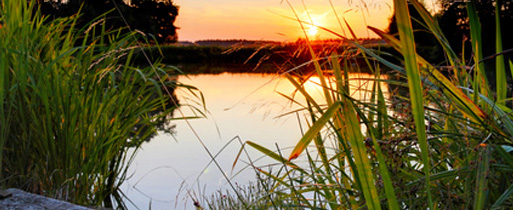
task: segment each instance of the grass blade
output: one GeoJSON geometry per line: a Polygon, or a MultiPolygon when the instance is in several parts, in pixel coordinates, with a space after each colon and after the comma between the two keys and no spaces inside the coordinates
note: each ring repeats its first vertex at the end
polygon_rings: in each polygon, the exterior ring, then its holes
{"type": "Polygon", "coordinates": [[[506,200],[513,194],[513,184],[511,184],[507,189],[507,190],[503,192],[503,193],[490,208],[491,209],[500,209],[501,205],[503,205],[506,200]]]}
{"type": "MultiPolygon", "coordinates": [[[[469,22],[471,38],[472,47],[474,56],[475,68],[475,73],[474,88],[477,93],[481,93],[487,97],[490,97],[490,92],[488,84],[488,80],[485,72],[484,63],[480,61],[483,59],[482,49],[481,28],[481,24],[478,17],[475,4],[475,0],[471,0],[473,1],[467,3],[467,11],[469,18],[469,22]]],[[[474,100],[477,104],[478,97],[479,96],[475,95],[474,100]]]]}
{"type": "MultiPolygon", "coordinates": [[[[511,194],[513,194],[513,184],[511,184],[501,195],[494,203],[490,208],[491,209],[500,209],[501,205],[509,198],[510,198],[511,194]]],[[[509,166],[511,168],[513,168],[513,156],[508,153],[502,146],[496,145],[494,148],[498,153],[504,160],[509,166]]]]}
{"type": "Polygon", "coordinates": [[[482,150],[478,154],[477,161],[478,167],[476,175],[476,184],[474,206],[474,210],[479,210],[484,209],[485,205],[487,201],[488,193],[488,178],[490,171],[489,172],[490,154],[490,150],[488,145],[482,144],[479,149],[482,150]]]}
{"type": "Polygon", "coordinates": [[[340,102],[336,102],[331,105],[323,114],[308,130],[299,141],[291,153],[289,160],[291,160],[297,158],[306,148],[310,143],[326,125],[328,121],[332,118],[339,109],[341,106],[340,102]]]}
{"type": "Polygon", "coordinates": [[[413,115],[416,127],[417,137],[421,151],[424,175],[426,180],[425,186],[430,208],[434,207],[431,196],[430,181],[430,171],[429,148],[427,141],[424,119],[423,94],[422,85],[420,79],[420,74],[417,61],[414,38],[413,37],[413,32],[408,8],[407,1],[399,0],[394,0],[394,6],[400,39],[402,47],[402,54],[404,57],[405,65],[407,73],[409,90],[410,92],[410,97],[413,109],[413,115]]]}
{"type": "Polygon", "coordinates": [[[360,129],[360,123],[354,109],[352,103],[347,99],[343,105],[344,121],[345,121],[344,132],[347,136],[352,148],[356,165],[356,170],[358,170],[358,178],[362,186],[361,192],[363,192],[366,203],[369,209],[381,209],[378,193],[376,187],[372,169],[369,158],[368,159],[367,149],[364,144],[364,137],[360,129]]]}
{"type": "Polygon", "coordinates": [[[496,58],[496,85],[497,103],[504,105],[507,94],[506,68],[505,66],[504,55],[500,54],[503,50],[502,43],[501,26],[500,15],[501,1],[497,0],[495,6],[496,38],[496,52],[498,55],[496,58]]]}
{"type": "MultiPolygon", "coordinates": [[[[475,122],[484,122],[488,117],[486,113],[459,88],[455,84],[438,70],[421,57],[417,55],[418,60],[420,67],[421,73],[431,81],[436,84],[441,88],[445,95],[451,99],[450,102],[454,103],[459,110],[467,117],[471,119],[475,122]]],[[[402,47],[400,41],[378,29],[371,27],[369,28],[386,40],[393,47],[400,52],[402,51],[402,47]]]]}

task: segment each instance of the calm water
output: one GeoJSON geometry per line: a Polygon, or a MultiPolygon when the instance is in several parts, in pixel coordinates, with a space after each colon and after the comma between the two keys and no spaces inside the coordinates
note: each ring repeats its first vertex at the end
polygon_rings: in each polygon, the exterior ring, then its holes
{"type": "MultiPolygon", "coordinates": [[[[151,209],[194,209],[191,197],[201,200],[202,196],[210,194],[220,189],[228,189],[227,181],[223,174],[231,178],[232,182],[242,184],[247,183],[255,178],[255,173],[250,169],[242,170],[247,165],[242,161],[232,171],[232,166],[237,154],[241,147],[239,140],[243,142],[249,140],[256,142],[268,148],[276,148],[276,144],[284,150],[285,156],[289,155],[291,149],[301,136],[301,131],[298,118],[296,114],[277,117],[282,114],[299,108],[299,105],[291,105],[290,101],[277,92],[290,96],[294,89],[285,78],[281,78],[277,75],[245,74],[220,74],[218,75],[199,75],[179,78],[180,82],[192,85],[201,90],[206,102],[207,118],[188,120],[189,124],[182,120],[170,122],[176,126],[173,134],[161,133],[155,138],[143,145],[129,171],[131,176],[121,188],[136,206],[128,205],[135,209],[148,209],[151,204],[151,209]],[[221,170],[211,163],[211,158],[201,142],[206,146],[213,155],[219,154],[215,159],[220,164],[221,170]]],[[[193,104],[192,95],[185,90],[177,90],[177,95],[182,104],[193,104]]],[[[179,111],[175,111],[174,117],[194,115],[188,107],[182,107],[179,111]]],[[[305,87],[318,94],[313,97],[321,97],[314,81],[305,87]]],[[[250,149],[249,153],[252,160],[261,157],[260,153],[250,149]]],[[[258,161],[256,165],[264,165],[272,162],[264,159],[258,161]]],[[[355,84],[355,89],[360,89],[363,84],[355,84]]],[[[244,156],[241,161],[249,160],[244,156]]],[[[361,77],[366,75],[352,75],[361,77]]]]}

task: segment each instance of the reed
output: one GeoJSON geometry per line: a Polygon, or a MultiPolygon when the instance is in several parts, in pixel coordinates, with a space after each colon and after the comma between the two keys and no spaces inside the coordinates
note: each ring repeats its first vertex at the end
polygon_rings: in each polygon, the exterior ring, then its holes
{"type": "MultiPolygon", "coordinates": [[[[370,28],[401,54],[398,60],[386,60],[379,50],[365,48],[354,39],[338,36],[353,44],[354,48],[327,58],[318,58],[312,52],[317,74],[311,74],[321,80],[318,84],[324,93],[324,100],[315,99],[305,86],[308,77],[286,75],[302,97],[294,96],[289,97],[294,103],[306,105],[298,112],[309,127],[288,156],[282,155],[284,151],[265,148],[254,142],[246,142],[244,149],[251,146],[282,165],[271,172],[257,168],[258,172],[264,174],[275,183],[269,190],[287,205],[268,205],[280,209],[490,209],[501,209],[512,205],[513,181],[510,176],[513,169],[512,108],[505,104],[512,99],[506,97],[503,89],[497,88],[497,99],[488,84],[488,80],[481,50],[480,23],[472,1],[467,3],[470,23],[472,48],[475,57],[469,61],[459,59],[442,32],[435,19],[417,0],[395,0],[394,4],[399,32],[398,38],[372,27],[370,28]],[[420,13],[422,23],[440,43],[447,57],[446,66],[432,65],[416,53],[415,39],[409,13],[412,8],[420,13]],[[372,70],[373,86],[369,92],[370,97],[363,99],[354,98],[347,71],[359,72],[364,68],[372,70]],[[354,62],[355,57],[365,57],[367,66],[361,66],[354,62]],[[382,77],[384,69],[389,69],[387,77],[382,77]],[[442,68],[451,70],[448,74],[442,73],[442,68]],[[389,89],[384,89],[380,84],[387,84],[389,89]],[[391,88],[399,86],[399,91],[391,88]]],[[[497,56],[497,76],[505,75],[505,61],[497,56]]],[[[497,34],[497,55],[502,54],[501,37],[497,34]]],[[[297,20],[302,25],[308,21],[297,20]]]]}
{"type": "Polygon", "coordinates": [[[133,37],[139,34],[123,34],[116,30],[107,31],[102,24],[102,17],[85,28],[76,28],[76,16],[51,20],[42,16],[34,5],[34,1],[3,0],[0,9],[0,102],[0,152],[1,186],[6,187],[16,187],[43,195],[65,200],[82,205],[124,208],[123,195],[118,188],[127,176],[127,169],[142,143],[155,133],[158,125],[168,117],[177,105],[176,100],[164,90],[168,87],[172,93],[173,89],[179,86],[168,73],[165,66],[155,63],[153,69],[149,67],[141,68],[132,65],[132,55],[139,49],[133,37]]]}

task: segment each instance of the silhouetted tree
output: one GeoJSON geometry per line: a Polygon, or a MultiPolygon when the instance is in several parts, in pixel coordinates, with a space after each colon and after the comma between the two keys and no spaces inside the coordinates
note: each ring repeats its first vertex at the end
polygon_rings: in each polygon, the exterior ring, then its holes
{"type": "MultiPolygon", "coordinates": [[[[462,53],[463,46],[465,46],[465,58],[469,59],[471,55],[470,34],[468,20],[467,10],[466,6],[469,1],[453,0],[439,0],[438,2],[441,9],[439,13],[434,15],[445,36],[448,40],[453,50],[457,53],[462,53]]],[[[495,54],[495,5],[498,0],[476,0],[475,2],[482,29],[482,33],[483,53],[485,57],[495,54]]],[[[423,21],[419,14],[412,5],[409,5],[409,9],[412,20],[417,47],[419,54],[431,61],[439,62],[444,60],[443,53],[438,43],[434,38],[418,21],[423,21]]],[[[513,7],[512,9],[513,0],[500,0],[500,13],[502,26],[501,26],[503,41],[503,49],[507,50],[513,48],[513,39],[508,38],[513,36],[513,28],[510,23],[513,23],[513,7]]],[[[392,17],[389,25],[388,32],[395,35],[397,32],[395,17],[392,17]]],[[[511,54],[505,56],[511,58],[511,54]]]]}
{"type": "Polygon", "coordinates": [[[79,25],[83,26],[89,23],[100,15],[106,14],[105,23],[108,28],[120,28],[127,27],[125,20],[130,28],[139,30],[149,36],[154,37],[159,43],[168,42],[177,42],[176,26],[174,25],[179,8],[170,1],[140,0],[132,1],[129,6],[122,0],[68,0],[65,4],[61,1],[47,1],[39,0],[38,3],[43,14],[55,17],[64,17],[74,15],[80,11],[80,20],[79,25]]]}
{"type": "Polygon", "coordinates": [[[178,14],[178,6],[173,5],[171,1],[167,2],[157,2],[153,0],[139,0],[131,2],[135,11],[129,14],[135,15],[134,19],[139,20],[134,22],[134,27],[144,32],[151,33],[157,36],[157,39],[162,41],[169,42],[173,42],[177,41],[176,29],[178,28],[174,24],[174,23],[178,14]],[[147,24],[147,22],[142,20],[150,20],[155,24],[147,24]]]}
{"type": "MultiPolygon", "coordinates": [[[[469,46],[470,36],[466,4],[466,3],[460,1],[448,0],[441,0],[440,2],[442,9],[441,13],[438,16],[439,24],[454,50],[461,53],[463,44],[465,45],[467,56],[470,56],[470,44],[469,46]]],[[[483,52],[484,56],[487,56],[495,54],[495,26],[495,8],[496,0],[476,0],[475,2],[477,11],[481,24],[482,32],[483,52]]],[[[509,38],[513,36],[513,27],[510,26],[513,22],[513,10],[512,6],[513,0],[501,0],[500,13],[502,37],[503,37],[503,49],[508,49],[513,48],[513,39],[509,38]]]]}
{"type": "MultiPolygon", "coordinates": [[[[408,4],[413,30],[414,28],[414,37],[416,44],[417,52],[423,57],[429,61],[433,63],[441,63],[444,59],[443,52],[436,39],[422,24],[423,20],[419,13],[412,4],[408,4]]],[[[393,15],[390,19],[390,22],[387,30],[385,31],[398,37],[398,33],[397,24],[394,11],[393,15]]]]}

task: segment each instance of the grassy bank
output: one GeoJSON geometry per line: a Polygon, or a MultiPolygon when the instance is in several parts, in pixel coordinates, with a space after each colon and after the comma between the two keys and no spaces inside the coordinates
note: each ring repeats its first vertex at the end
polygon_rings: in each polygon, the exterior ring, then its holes
{"type": "MultiPolygon", "coordinates": [[[[297,88],[290,100],[294,103],[303,105],[303,109],[296,112],[308,126],[292,151],[279,148],[265,148],[249,140],[239,155],[243,155],[245,149],[256,149],[266,156],[274,159],[279,166],[267,171],[256,162],[250,162],[259,177],[263,177],[262,187],[255,191],[261,198],[247,197],[239,190],[232,194],[231,201],[238,200],[243,209],[273,208],[278,209],[506,209],[513,205],[513,179],[511,175],[513,171],[513,119],[506,77],[506,66],[513,67],[512,63],[502,58],[502,47],[497,47],[497,53],[487,58],[496,60],[496,68],[490,69],[483,64],[483,58],[490,56],[481,54],[480,24],[472,1],[465,4],[469,15],[472,49],[474,56],[471,60],[461,60],[458,52],[454,52],[431,14],[416,0],[410,1],[413,7],[408,7],[406,0],[395,0],[394,5],[399,33],[397,38],[375,28],[370,28],[399,53],[399,62],[387,58],[382,52],[367,48],[356,41],[348,40],[360,54],[350,54],[351,50],[335,54],[328,58],[319,57],[313,48],[309,49],[316,72],[313,76],[318,78],[318,85],[322,90],[325,98],[314,100],[304,85],[310,77],[289,77],[289,81],[297,88]],[[443,65],[433,65],[417,54],[409,9],[416,9],[421,15],[423,25],[438,41],[447,59],[443,65]],[[351,83],[346,70],[355,67],[353,55],[364,59],[373,76],[373,88],[368,90],[370,97],[364,99],[356,98],[350,88],[351,83]],[[496,91],[488,84],[487,73],[492,70],[498,75],[496,91]],[[382,83],[402,87],[407,90],[405,94],[398,94],[392,89],[383,89],[382,83]],[[383,78],[382,70],[386,67],[398,73],[399,79],[393,77],[383,78]],[[329,71],[331,76],[326,76],[325,71],[329,71]]],[[[208,203],[213,208],[224,203],[222,198],[217,198],[208,203]]],[[[497,46],[502,46],[500,33],[496,38],[497,46]]]]}
{"type": "MultiPolygon", "coordinates": [[[[253,42],[240,40],[240,42],[230,41],[222,41],[200,42],[199,44],[181,45],[173,45],[155,46],[146,48],[155,59],[160,59],[162,63],[178,66],[183,73],[190,74],[213,73],[222,73],[226,72],[235,73],[282,73],[287,70],[302,65],[304,66],[295,70],[298,73],[311,73],[315,71],[314,63],[308,63],[311,59],[309,47],[313,49],[319,57],[327,57],[336,52],[347,52],[350,47],[349,43],[342,40],[326,40],[313,42],[309,44],[304,40],[299,40],[295,42],[286,43],[272,42],[253,42]]],[[[360,40],[364,46],[368,47],[392,50],[392,48],[379,39],[370,39],[368,40],[360,40]]],[[[145,58],[140,54],[136,54],[135,63],[139,65],[145,65],[145,58]]],[[[360,57],[355,57],[360,65],[365,65],[364,59],[357,59],[360,57]]]]}
{"type": "Polygon", "coordinates": [[[178,105],[171,92],[180,85],[157,63],[141,68],[130,65],[134,52],[140,50],[134,38],[137,34],[123,34],[116,30],[107,31],[102,24],[102,18],[84,28],[76,28],[76,16],[51,20],[45,19],[29,1],[6,0],[1,2],[0,15],[0,106],[0,183],[2,187],[15,187],[39,194],[93,207],[124,207],[119,187],[126,177],[127,169],[141,144],[155,133],[160,123],[166,119],[178,105]]]}

